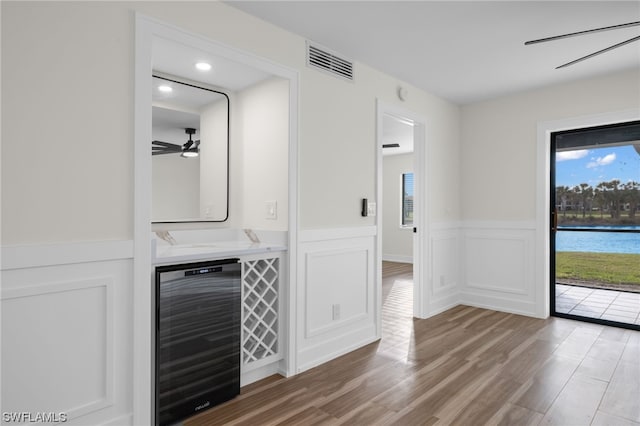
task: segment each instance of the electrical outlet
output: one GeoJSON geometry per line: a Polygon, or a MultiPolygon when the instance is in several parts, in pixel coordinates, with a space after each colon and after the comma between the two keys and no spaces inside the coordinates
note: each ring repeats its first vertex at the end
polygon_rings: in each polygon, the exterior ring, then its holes
{"type": "Polygon", "coordinates": [[[445,278],[444,274],[443,276],[442,274],[440,277],[440,286],[443,287],[446,285],[445,278]]]}
{"type": "Polygon", "coordinates": [[[335,320],[339,320],[340,318],[340,305],[338,304],[333,304],[332,309],[332,319],[335,320]]]}

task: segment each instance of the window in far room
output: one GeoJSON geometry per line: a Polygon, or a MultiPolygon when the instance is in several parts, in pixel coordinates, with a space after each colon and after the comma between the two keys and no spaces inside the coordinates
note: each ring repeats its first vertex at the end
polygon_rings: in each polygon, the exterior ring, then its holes
{"type": "Polygon", "coordinates": [[[402,175],[402,220],[401,227],[413,227],[413,217],[414,179],[414,173],[406,173],[402,175]]]}

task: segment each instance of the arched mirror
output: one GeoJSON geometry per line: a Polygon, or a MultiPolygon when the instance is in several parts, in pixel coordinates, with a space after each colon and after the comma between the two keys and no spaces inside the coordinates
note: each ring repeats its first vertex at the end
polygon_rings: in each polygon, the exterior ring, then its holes
{"type": "Polygon", "coordinates": [[[152,130],[152,222],[157,223],[196,222],[222,222],[228,219],[229,137],[229,99],[226,94],[202,84],[155,72],[153,77],[152,130]]]}

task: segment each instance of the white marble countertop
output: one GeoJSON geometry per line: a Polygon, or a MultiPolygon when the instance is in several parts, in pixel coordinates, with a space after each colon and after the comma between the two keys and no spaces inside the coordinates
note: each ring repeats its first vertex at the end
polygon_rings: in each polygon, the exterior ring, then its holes
{"type": "Polygon", "coordinates": [[[271,252],[280,252],[288,250],[286,246],[275,243],[269,243],[265,242],[257,243],[253,243],[249,241],[219,241],[208,243],[176,244],[177,245],[156,245],[155,240],[152,249],[152,264],[157,265],[192,262],[236,257],[271,252]]]}

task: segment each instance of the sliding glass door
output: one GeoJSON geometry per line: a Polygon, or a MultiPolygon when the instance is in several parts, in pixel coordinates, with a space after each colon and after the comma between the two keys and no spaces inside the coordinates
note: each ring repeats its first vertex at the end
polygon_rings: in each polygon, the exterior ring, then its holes
{"type": "Polygon", "coordinates": [[[640,329],[640,122],[626,123],[552,133],[551,141],[551,240],[551,310],[554,315],[631,328],[640,329]]]}

